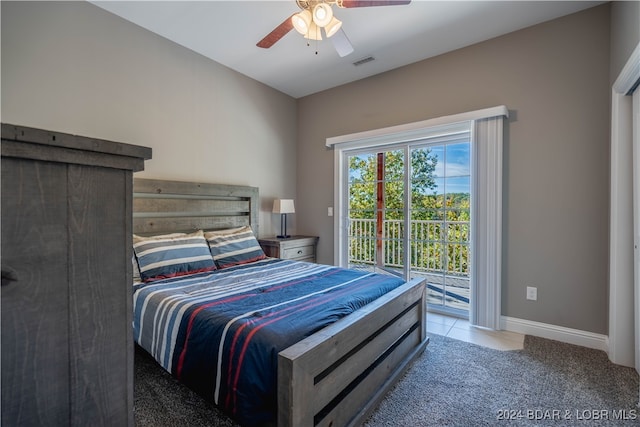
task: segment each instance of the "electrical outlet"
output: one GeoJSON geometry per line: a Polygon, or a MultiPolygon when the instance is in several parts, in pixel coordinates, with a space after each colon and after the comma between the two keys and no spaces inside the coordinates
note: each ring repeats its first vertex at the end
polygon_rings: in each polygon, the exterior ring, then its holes
{"type": "Polygon", "coordinates": [[[535,287],[531,287],[527,286],[526,289],[526,299],[529,300],[533,300],[533,301],[537,300],[537,288],[535,287]]]}

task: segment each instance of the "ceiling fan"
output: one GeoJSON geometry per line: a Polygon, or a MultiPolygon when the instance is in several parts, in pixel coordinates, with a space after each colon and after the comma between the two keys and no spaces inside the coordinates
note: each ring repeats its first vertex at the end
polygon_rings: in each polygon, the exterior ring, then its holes
{"type": "Polygon", "coordinates": [[[410,4],[411,0],[295,0],[301,11],[293,14],[284,21],[257,43],[257,46],[266,49],[272,46],[294,28],[307,39],[314,40],[322,40],[322,29],[324,29],[325,36],[331,39],[339,55],[343,57],[351,53],[354,49],[342,28],[342,22],[335,17],[333,13],[332,5],[343,8],[402,5],[410,4]]]}

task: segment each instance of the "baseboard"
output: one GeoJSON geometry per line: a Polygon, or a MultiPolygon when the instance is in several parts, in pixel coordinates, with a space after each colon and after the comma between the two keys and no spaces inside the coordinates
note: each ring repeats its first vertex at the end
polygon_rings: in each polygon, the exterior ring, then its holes
{"type": "Polygon", "coordinates": [[[608,353],[608,336],[580,330],[532,321],[504,316],[501,316],[501,329],[505,330],[554,340],[567,343],[595,349],[602,350],[608,353]]]}

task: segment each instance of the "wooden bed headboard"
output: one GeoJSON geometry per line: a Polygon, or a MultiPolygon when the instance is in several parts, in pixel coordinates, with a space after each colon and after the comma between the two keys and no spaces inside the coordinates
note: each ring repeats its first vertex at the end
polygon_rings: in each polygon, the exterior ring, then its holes
{"type": "Polygon", "coordinates": [[[191,232],[197,230],[215,230],[250,225],[258,237],[258,205],[259,191],[257,187],[148,179],[134,178],[133,191],[133,233],[143,236],[173,232],[191,232]]]}

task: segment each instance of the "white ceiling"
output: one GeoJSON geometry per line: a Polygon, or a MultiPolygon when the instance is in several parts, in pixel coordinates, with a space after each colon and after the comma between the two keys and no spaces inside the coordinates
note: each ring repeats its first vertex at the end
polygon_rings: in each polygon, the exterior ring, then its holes
{"type": "Polygon", "coordinates": [[[258,48],[255,44],[292,14],[300,10],[294,0],[230,1],[90,1],[98,6],[254,79],[296,98],[304,96],[383,72],[594,6],[604,2],[572,1],[445,1],[413,0],[409,5],[400,5],[345,9],[334,6],[334,15],[343,22],[343,28],[355,51],[340,59],[329,39],[307,45],[307,40],[293,30],[269,49],[258,48]],[[375,60],[356,67],[352,63],[371,55],[375,60]]]}

